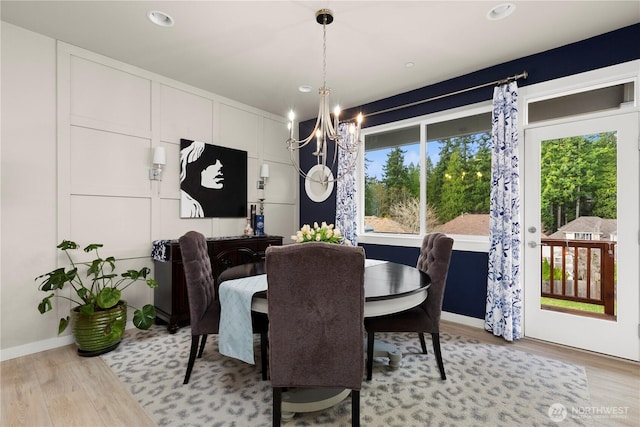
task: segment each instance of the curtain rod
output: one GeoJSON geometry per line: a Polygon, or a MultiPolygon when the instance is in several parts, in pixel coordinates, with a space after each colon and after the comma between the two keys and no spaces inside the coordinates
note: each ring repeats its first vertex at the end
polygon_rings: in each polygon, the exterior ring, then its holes
{"type": "Polygon", "coordinates": [[[385,109],[371,113],[363,114],[363,118],[379,114],[393,111],[418,105],[450,96],[456,95],[481,88],[496,85],[502,85],[522,78],[526,79],[528,77],[528,73],[526,70],[521,73],[513,76],[487,83],[482,84],[472,87],[448,93],[422,100],[385,109]]]}

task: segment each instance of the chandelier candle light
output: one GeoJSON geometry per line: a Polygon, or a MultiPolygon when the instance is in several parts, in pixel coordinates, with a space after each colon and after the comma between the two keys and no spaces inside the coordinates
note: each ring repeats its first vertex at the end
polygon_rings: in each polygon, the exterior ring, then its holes
{"type": "MultiPolygon", "coordinates": [[[[333,12],[327,8],[316,11],[316,21],[323,26],[323,85],[319,90],[320,100],[318,116],[313,130],[307,138],[299,140],[294,139],[294,113],[290,110],[288,127],[290,132],[287,144],[290,151],[292,163],[296,168],[301,176],[326,185],[330,182],[339,180],[345,173],[334,178],[327,168],[327,140],[334,142],[333,159],[329,166],[332,171],[338,160],[338,149],[345,150],[351,154],[357,153],[361,144],[360,133],[362,118],[361,112],[349,126],[349,131],[346,138],[339,134],[339,118],[340,110],[339,106],[335,106],[332,123],[329,110],[329,98],[330,90],[326,84],[326,27],[333,22],[333,12]],[[311,142],[314,137],[316,138],[316,150],[312,153],[317,159],[316,164],[322,166],[322,172],[320,180],[301,170],[298,162],[293,156],[294,151],[299,150],[311,142]]],[[[344,166],[344,171],[348,171],[355,167],[357,156],[351,156],[351,161],[344,166]]]]}

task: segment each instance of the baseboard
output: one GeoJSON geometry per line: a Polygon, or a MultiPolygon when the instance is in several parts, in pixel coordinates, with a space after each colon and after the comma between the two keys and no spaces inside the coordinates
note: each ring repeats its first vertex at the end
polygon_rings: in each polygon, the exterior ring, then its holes
{"type": "Polygon", "coordinates": [[[48,339],[27,344],[13,347],[6,349],[2,349],[0,352],[0,361],[3,361],[44,351],[60,347],[71,344],[74,342],[72,335],[65,335],[59,337],[48,339]]]}
{"type": "MultiPolygon", "coordinates": [[[[60,336],[53,338],[30,343],[5,349],[0,349],[0,361],[8,360],[56,348],[75,343],[73,337],[70,333],[66,335],[60,336]]],[[[128,321],[125,329],[135,328],[132,321],[128,321]]]]}
{"type": "Polygon", "coordinates": [[[480,319],[468,316],[443,311],[441,314],[441,320],[443,320],[461,324],[468,326],[475,327],[482,329],[484,329],[484,325],[485,323],[484,319],[480,319]]]}

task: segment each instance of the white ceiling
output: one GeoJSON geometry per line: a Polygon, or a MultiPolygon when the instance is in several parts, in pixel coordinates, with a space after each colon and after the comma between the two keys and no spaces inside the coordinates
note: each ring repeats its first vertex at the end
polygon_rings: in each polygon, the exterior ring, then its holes
{"type": "Polygon", "coordinates": [[[318,105],[317,89],[322,83],[322,26],[315,22],[315,12],[323,7],[332,9],[336,20],[327,27],[327,85],[332,89],[331,102],[348,108],[435,83],[501,63],[557,47],[640,22],[640,1],[513,1],[516,11],[503,21],[486,20],[487,11],[506,0],[483,1],[89,1],[4,1],[0,4],[2,20],[281,116],[294,109],[301,120],[316,117],[318,105]],[[165,29],[151,24],[146,16],[149,10],[161,10],[174,18],[175,26],[165,29]],[[312,85],[312,93],[301,93],[296,89],[303,84],[312,85]],[[416,64],[411,69],[404,66],[410,61],[416,64]]]}

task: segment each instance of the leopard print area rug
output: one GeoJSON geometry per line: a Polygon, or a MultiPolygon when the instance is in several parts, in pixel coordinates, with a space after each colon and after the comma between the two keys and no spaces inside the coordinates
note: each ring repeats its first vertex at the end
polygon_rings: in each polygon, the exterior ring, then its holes
{"type": "MultiPolygon", "coordinates": [[[[451,426],[593,426],[593,420],[584,416],[573,415],[572,409],[590,406],[585,368],[501,346],[485,344],[460,336],[441,333],[441,344],[447,380],[442,382],[429,342],[429,355],[422,354],[416,334],[380,334],[376,338],[396,345],[403,354],[402,367],[390,369],[386,358],[375,358],[372,382],[363,381],[361,393],[361,425],[366,426],[396,427],[451,426]]],[[[128,330],[117,349],[101,356],[158,426],[184,427],[193,426],[270,426],[272,397],[270,383],[261,379],[261,368],[218,354],[216,335],[209,336],[203,357],[196,360],[189,384],[183,385],[190,345],[190,330],[187,326],[171,336],[162,326],[153,326],[149,331],[128,330]]],[[[323,411],[295,415],[286,426],[351,426],[351,402],[348,398],[338,404],[323,411]]],[[[256,355],[259,355],[259,340],[256,334],[256,355]]]]}

